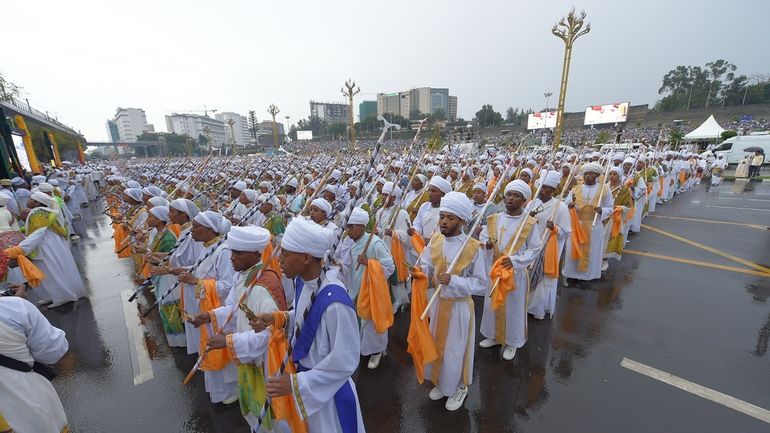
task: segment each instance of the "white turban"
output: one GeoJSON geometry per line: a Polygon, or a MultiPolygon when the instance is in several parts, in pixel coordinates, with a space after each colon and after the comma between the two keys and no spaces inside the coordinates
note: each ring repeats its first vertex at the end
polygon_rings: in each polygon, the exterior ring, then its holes
{"type": "Polygon", "coordinates": [[[402,190],[392,182],[386,182],[383,187],[382,192],[384,194],[388,194],[393,196],[397,199],[401,197],[402,193],[402,190]]]}
{"type": "Polygon", "coordinates": [[[326,200],[322,198],[316,198],[311,202],[311,206],[314,206],[324,211],[327,217],[332,213],[332,207],[330,203],[326,200]]]}
{"type": "Polygon", "coordinates": [[[220,214],[213,211],[205,211],[199,213],[194,217],[194,221],[211,229],[218,234],[226,234],[230,229],[231,225],[230,221],[220,214]]]}
{"type": "Polygon", "coordinates": [[[241,180],[237,180],[230,188],[232,188],[241,191],[242,191],[247,188],[247,186],[245,182],[241,180]]]}
{"type": "Polygon", "coordinates": [[[617,153],[613,155],[612,160],[615,161],[622,161],[624,158],[624,153],[617,153]]]}
{"type": "Polygon", "coordinates": [[[49,181],[50,185],[55,186],[53,187],[58,187],[59,185],[59,181],[56,179],[52,179],[50,180],[49,181]]]}
{"type": "Polygon", "coordinates": [[[169,222],[169,209],[167,206],[163,206],[159,205],[160,206],[155,206],[151,208],[149,212],[158,219],[165,222],[169,222]]]}
{"type": "Polygon", "coordinates": [[[9,201],[11,197],[3,193],[0,193],[0,206],[6,206],[9,201]]]}
{"type": "Polygon", "coordinates": [[[421,174],[417,174],[416,176],[424,187],[426,183],[427,182],[427,178],[425,175],[421,174]]]}
{"type": "Polygon", "coordinates": [[[311,221],[303,218],[294,218],[287,226],[281,242],[282,249],[291,252],[308,254],[316,258],[323,258],[326,253],[331,247],[331,235],[333,231],[324,229],[318,225],[311,221]]]}
{"type": "Polygon", "coordinates": [[[335,198],[337,197],[338,191],[337,187],[334,185],[327,185],[324,190],[325,192],[329,192],[333,194],[334,194],[335,198]]]}
{"type": "Polygon", "coordinates": [[[31,198],[30,196],[31,199],[44,205],[49,208],[52,207],[53,202],[53,198],[49,195],[39,191],[32,193],[31,198]]]}
{"type": "Polygon", "coordinates": [[[505,193],[510,191],[514,191],[519,192],[527,201],[531,196],[532,192],[530,187],[527,183],[520,179],[516,179],[508,183],[505,188],[505,193]]]}
{"type": "Polygon", "coordinates": [[[521,170],[520,174],[523,173],[525,173],[529,175],[529,176],[531,180],[534,176],[534,174],[532,170],[528,168],[525,168],[521,170]]]}
{"type": "Polygon", "coordinates": [[[360,207],[353,208],[353,210],[348,221],[348,225],[367,225],[370,220],[370,214],[360,207]]]}
{"type": "Polygon", "coordinates": [[[582,173],[594,172],[595,173],[601,175],[603,171],[601,165],[597,163],[587,163],[582,166],[582,173]]]}
{"type": "Polygon", "coordinates": [[[268,190],[272,188],[272,184],[268,181],[263,181],[259,183],[258,188],[263,188],[268,189],[268,190]]]}
{"type": "Polygon", "coordinates": [[[478,183],[473,186],[473,190],[479,189],[486,192],[487,191],[487,187],[485,184],[481,183],[478,183]]]}
{"type": "Polygon", "coordinates": [[[336,180],[340,180],[339,179],[342,175],[341,171],[337,169],[334,169],[331,174],[331,177],[336,180]]]}
{"type": "Polygon", "coordinates": [[[38,190],[45,193],[49,194],[53,192],[54,188],[52,184],[43,182],[45,183],[40,183],[38,186],[38,190]]]}
{"type": "Polygon", "coordinates": [[[609,171],[611,172],[615,172],[619,177],[622,181],[623,177],[623,172],[621,168],[619,167],[611,167],[609,171]]]}
{"type": "Polygon", "coordinates": [[[556,188],[561,180],[562,176],[560,172],[555,170],[549,170],[543,179],[543,185],[551,187],[556,188]]]}
{"type": "Polygon", "coordinates": [[[169,203],[168,200],[164,198],[159,196],[156,196],[151,198],[147,201],[155,207],[158,206],[168,206],[169,203]]]}
{"type": "Polygon", "coordinates": [[[298,180],[295,178],[291,178],[286,184],[288,186],[292,186],[290,187],[297,188],[298,186],[298,180]]]}
{"type": "Polygon", "coordinates": [[[440,207],[440,212],[448,212],[467,222],[471,219],[473,210],[473,205],[466,195],[463,193],[453,191],[448,193],[443,197],[441,198],[440,207]]]}
{"type": "Polygon", "coordinates": [[[257,199],[258,195],[257,191],[256,191],[252,189],[244,189],[242,192],[250,202],[254,202],[257,199]]]}
{"type": "Polygon", "coordinates": [[[267,229],[256,226],[250,226],[240,227],[236,226],[231,228],[228,234],[227,240],[227,244],[231,250],[246,252],[262,252],[266,246],[270,239],[271,234],[267,229]]]}
{"type": "Polygon", "coordinates": [[[429,186],[430,185],[434,186],[446,194],[452,191],[451,184],[441,176],[433,176],[430,180],[429,186]]]}
{"type": "Polygon", "coordinates": [[[159,196],[163,196],[164,192],[159,187],[152,185],[149,186],[142,189],[143,194],[150,195],[154,197],[159,196]]]}
{"type": "Polygon", "coordinates": [[[190,200],[183,198],[173,200],[168,206],[186,214],[191,221],[200,211],[196,204],[190,200]]]}
{"type": "Polygon", "coordinates": [[[628,157],[623,160],[623,164],[627,164],[628,163],[633,165],[637,161],[632,157],[628,157]]]}
{"type": "Polygon", "coordinates": [[[138,188],[128,188],[124,190],[124,194],[125,194],[136,201],[141,202],[142,200],[142,190],[138,188]]]}

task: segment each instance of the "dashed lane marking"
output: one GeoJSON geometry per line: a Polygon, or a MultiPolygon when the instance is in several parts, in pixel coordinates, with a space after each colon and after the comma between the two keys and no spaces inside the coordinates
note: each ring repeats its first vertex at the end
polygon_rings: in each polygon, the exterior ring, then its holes
{"type": "Polygon", "coordinates": [[[768,273],[725,265],[711,263],[689,259],[646,252],[629,249],[624,249],[623,253],[626,254],[636,255],[664,260],[709,268],[734,272],[763,277],[770,278],[770,273],[768,273]]]}

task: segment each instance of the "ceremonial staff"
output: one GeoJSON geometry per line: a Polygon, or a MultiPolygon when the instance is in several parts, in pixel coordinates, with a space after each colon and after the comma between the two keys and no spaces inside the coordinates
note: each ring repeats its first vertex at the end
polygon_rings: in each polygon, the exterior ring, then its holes
{"type": "MultiPolygon", "coordinates": [[[[501,175],[501,179],[497,182],[492,192],[482,208],[479,212],[480,216],[484,214],[499,190],[503,181],[512,167],[515,160],[516,159],[512,156],[504,171],[501,175]]],[[[471,237],[473,237],[468,234],[445,272],[451,274],[468,242],[471,237]]],[[[445,284],[441,284],[436,289],[434,293],[420,317],[421,320],[424,320],[428,313],[432,305],[438,297],[445,284]]],[[[477,218],[468,233],[474,233],[482,218],[477,218]]],[[[525,140],[531,133],[530,133],[521,141],[517,149],[518,152],[525,140]]]]}

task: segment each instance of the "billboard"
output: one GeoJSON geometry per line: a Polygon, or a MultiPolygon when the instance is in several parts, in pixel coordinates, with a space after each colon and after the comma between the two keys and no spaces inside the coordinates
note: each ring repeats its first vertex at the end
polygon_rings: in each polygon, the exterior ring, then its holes
{"type": "Polygon", "coordinates": [[[552,128],[556,128],[556,118],[557,120],[556,112],[553,111],[549,112],[541,112],[530,114],[528,115],[527,128],[529,130],[535,129],[552,128]]]}
{"type": "Polygon", "coordinates": [[[619,103],[604,105],[590,106],[586,108],[584,125],[590,125],[626,122],[629,108],[629,102],[625,102],[623,103],[619,103]]]}
{"type": "Polygon", "coordinates": [[[312,130],[305,131],[303,130],[298,130],[297,133],[297,140],[312,140],[313,138],[313,134],[312,130]]]}
{"type": "Polygon", "coordinates": [[[32,172],[31,166],[29,160],[27,152],[23,142],[23,137],[12,133],[12,139],[18,158],[19,162],[23,168],[27,170],[28,172],[32,172]]]}

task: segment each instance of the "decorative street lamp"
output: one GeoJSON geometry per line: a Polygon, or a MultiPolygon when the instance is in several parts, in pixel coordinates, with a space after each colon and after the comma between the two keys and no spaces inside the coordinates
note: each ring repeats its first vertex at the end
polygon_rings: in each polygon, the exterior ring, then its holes
{"type": "Polygon", "coordinates": [[[575,13],[574,7],[565,18],[564,16],[551,30],[553,34],[563,40],[565,48],[559,97],[557,112],[557,119],[553,145],[556,150],[561,142],[563,127],[563,120],[567,87],[573,44],[579,37],[590,32],[591,28],[590,22],[585,24],[586,12],[582,10],[579,16],[575,13]]]}
{"type": "Polygon", "coordinates": [[[354,118],[353,109],[353,100],[354,96],[360,92],[360,87],[357,87],[355,81],[349,79],[344,83],[344,86],[341,90],[342,94],[348,98],[349,102],[349,114],[348,119],[349,123],[348,127],[349,133],[349,150],[353,151],[356,145],[355,136],[354,118]]]}
{"type": "Polygon", "coordinates": [[[278,136],[276,120],[276,115],[281,112],[275,104],[271,104],[268,108],[267,112],[272,115],[272,124],[273,140],[274,150],[277,155],[278,145],[278,136]]]}

